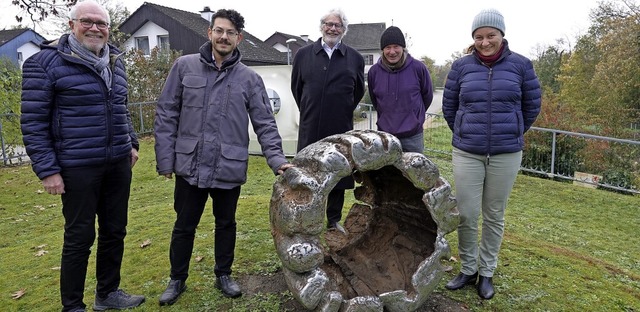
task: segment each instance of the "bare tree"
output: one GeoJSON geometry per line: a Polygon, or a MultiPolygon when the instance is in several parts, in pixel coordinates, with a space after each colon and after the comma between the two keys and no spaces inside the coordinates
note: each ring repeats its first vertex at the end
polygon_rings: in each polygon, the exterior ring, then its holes
{"type": "Polygon", "coordinates": [[[53,0],[12,0],[12,4],[16,6],[20,9],[18,14],[15,17],[17,22],[22,23],[24,18],[27,17],[32,23],[36,24],[45,20],[51,16],[58,16],[67,12],[69,8],[75,4],[78,0],[59,0],[61,1],[53,0]]]}
{"type": "MultiPolygon", "coordinates": [[[[68,14],[71,7],[76,4],[78,0],[51,0],[47,1],[39,0],[12,0],[12,3],[20,8],[20,12],[16,17],[17,22],[22,22],[26,16],[33,25],[33,29],[39,28],[41,33],[51,38],[57,37],[70,31],[68,22],[69,18],[68,14]]],[[[117,27],[131,14],[121,1],[110,0],[95,0],[108,11],[111,19],[111,28],[109,41],[119,46],[127,39],[127,35],[119,31],[117,27]]]]}

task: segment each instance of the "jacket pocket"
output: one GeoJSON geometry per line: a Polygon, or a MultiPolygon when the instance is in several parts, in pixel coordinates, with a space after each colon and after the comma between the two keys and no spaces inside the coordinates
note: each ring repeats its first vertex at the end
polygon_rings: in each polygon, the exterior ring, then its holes
{"type": "MultiPolygon", "coordinates": [[[[462,139],[463,135],[463,128],[462,130],[463,124],[464,112],[459,110],[456,114],[455,116],[454,125],[454,134],[456,134],[457,134],[458,139],[462,139]]],[[[455,135],[454,135],[454,139],[455,139],[455,135]]]]}
{"type": "Polygon", "coordinates": [[[185,76],[182,81],[183,88],[182,99],[183,106],[192,107],[202,107],[204,106],[207,78],[203,77],[195,76],[185,76]]]}
{"type": "Polygon", "coordinates": [[[196,155],[196,151],[198,143],[198,139],[189,139],[179,138],[176,142],[175,150],[176,152],[175,169],[176,175],[183,176],[191,176],[195,170],[197,163],[196,155]]]}
{"type": "Polygon", "coordinates": [[[248,161],[248,147],[221,144],[221,153],[222,157],[219,162],[216,176],[218,180],[226,182],[243,184],[246,180],[248,161]]]}

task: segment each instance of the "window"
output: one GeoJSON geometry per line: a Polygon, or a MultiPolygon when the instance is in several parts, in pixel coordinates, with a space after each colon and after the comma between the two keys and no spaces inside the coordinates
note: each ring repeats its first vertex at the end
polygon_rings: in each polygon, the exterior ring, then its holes
{"type": "Polygon", "coordinates": [[[281,107],[281,100],[279,95],[275,90],[268,88],[266,90],[270,100],[272,110],[274,115],[275,115],[280,111],[281,107]]]}
{"type": "Polygon", "coordinates": [[[157,37],[158,47],[161,51],[169,51],[170,48],[169,37],[168,35],[160,35],[157,37]]]}
{"type": "Polygon", "coordinates": [[[140,50],[142,51],[144,55],[150,55],[149,39],[145,36],[146,37],[136,37],[135,39],[136,49],[140,50]]]}
{"type": "Polygon", "coordinates": [[[365,63],[365,65],[373,65],[373,55],[369,54],[365,54],[367,55],[363,55],[365,63]]]}

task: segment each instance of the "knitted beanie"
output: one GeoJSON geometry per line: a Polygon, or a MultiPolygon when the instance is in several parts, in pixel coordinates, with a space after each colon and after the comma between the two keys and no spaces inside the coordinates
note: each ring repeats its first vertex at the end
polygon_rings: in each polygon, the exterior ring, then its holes
{"type": "Polygon", "coordinates": [[[505,25],[503,16],[498,10],[494,9],[486,9],[483,10],[475,16],[472,25],[472,38],[474,33],[478,28],[487,27],[491,27],[499,30],[504,37],[505,33],[505,25]]]}
{"type": "Polygon", "coordinates": [[[391,26],[385,30],[382,35],[380,41],[380,47],[382,51],[387,45],[395,44],[400,46],[406,48],[405,38],[402,32],[399,28],[394,26],[391,26]]]}

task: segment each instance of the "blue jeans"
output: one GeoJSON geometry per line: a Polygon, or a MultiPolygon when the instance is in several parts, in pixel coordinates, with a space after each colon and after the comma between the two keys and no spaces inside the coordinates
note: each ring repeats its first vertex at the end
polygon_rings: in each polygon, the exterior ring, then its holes
{"type": "Polygon", "coordinates": [[[409,137],[403,138],[399,138],[399,139],[401,143],[403,152],[412,152],[423,153],[424,151],[424,134],[425,133],[421,132],[417,134],[409,137]]]}

